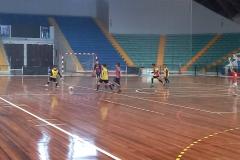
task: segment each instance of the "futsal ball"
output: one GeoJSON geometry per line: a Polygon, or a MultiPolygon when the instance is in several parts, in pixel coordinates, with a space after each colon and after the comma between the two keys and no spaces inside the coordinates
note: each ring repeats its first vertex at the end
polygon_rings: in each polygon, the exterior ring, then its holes
{"type": "Polygon", "coordinates": [[[72,91],[73,90],[73,86],[69,86],[68,89],[72,91]]]}

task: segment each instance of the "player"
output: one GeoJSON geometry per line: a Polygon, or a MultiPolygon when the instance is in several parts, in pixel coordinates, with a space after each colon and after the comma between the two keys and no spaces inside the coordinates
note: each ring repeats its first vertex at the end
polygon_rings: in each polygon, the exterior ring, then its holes
{"type": "Polygon", "coordinates": [[[112,85],[113,84],[109,83],[109,75],[108,70],[106,64],[103,64],[101,68],[101,73],[99,81],[97,83],[97,89],[96,89],[98,92],[100,85],[100,84],[105,83],[105,87],[109,86],[110,89],[113,90],[112,85]]]}
{"type": "Polygon", "coordinates": [[[237,96],[238,85],[237,82],[238,75],[237,74],[236,69],[232,69],[231,75],[231,79],[230,92],[235,96],[237,96]]]}
{"type": "Polygon", "coordinates": [[[54,66],[50,71],[49,79],[46,85],[44,86],[49,86],[50,82],[56,83],[56,87],[60,87],[58,85],[58,79],[57,81],[58,77],[62,78],[62,76],[58,70],[56,66],[54,66]]]}
{"type": "Polygon", "coordinates": [[[168,78],[169,76],[169,71],[165,63],[164,65],[164,70],[163,68],[164,76],[165,84],[169,84],[170,82],[168,78]]]}
{"type": "Polygon", "coordinates": [[[101,65],[97,63],[96,63],[94,68],[96,75],[96,79],[99,79],[101,74],[101,65]]]}
{"type": "Polygon", "coordinates": [[[163,82],[160,77],[160,72],[158,66],[157,68],[155,64],[152,64],[153,69],[152,74],[153,72],[153,75],[151,79],[151,87],[155,86],[153,84],[154,79],[158,79],[160,83],[161,82],[163,85],[163,82]]]}
{"type": "MultiPolygon", "coordinates": [[[[121,92],[121,87],[120,83],[121,73],[120,63],[116,63],[115,68],[115,76],[114,80],[113,80],[118,88],[118,92],[121,92]]],[[[114,87],[114,84],[113,85],[114,87]]]]}

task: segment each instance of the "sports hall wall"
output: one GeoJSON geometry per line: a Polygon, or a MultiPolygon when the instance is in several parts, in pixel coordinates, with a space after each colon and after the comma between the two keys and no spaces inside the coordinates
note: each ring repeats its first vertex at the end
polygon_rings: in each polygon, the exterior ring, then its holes
{"type": "Polygon", "coordinates": [[[96,0],[96,17],[104,23],[107,28],[108,28],[109,24],[109,0],[96,0]]]}
{"type": "Polygon", "coordinates": [[[233,22],[221,16],[201,5],[193,1],[189,0],[127,0],[110,0],[109,3],[109,29],[112,33],[145,34],[177,34],[200,33],[217,33],[240,32],[240,25],[233,22]]]}
{"type": "Polygon", "coordinates": [[[234,17],[235,22],[239,23],[240,25],[240,14],[234,17]]]}
{"type": "Polygon", "coordinates": [[[6,0],[0,0],[0,12],[3,13],[17,13],[30,14],[59,15],[65,15],[84,16],[88,16],[95,17],[96,13],[96,0],[6,0]]]}

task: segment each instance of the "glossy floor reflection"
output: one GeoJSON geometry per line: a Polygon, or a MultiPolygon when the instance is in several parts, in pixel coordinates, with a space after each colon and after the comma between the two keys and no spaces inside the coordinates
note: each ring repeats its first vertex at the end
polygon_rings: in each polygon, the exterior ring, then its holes
{"type": "Polygon", "coordinates": [[[95,78],[89,77],[66,77],[60,88],[51,87],[44,87],[48,77],[0,77],[0,159],[27,160],[103,160],[113,159],[140,160],[169,160],[173,159],[182,160],[203,159],[213,160],[217,159],[236,160],[240,154],[239,136],[240,130],[240,105],[239,96],[233,96],[229,88],[228,79],[212,77],[181,77],[171,77],[170,86],[164,87],[156,81],[154,87],[150,88],[150,78],[130,77],[122,79],[122,93],[116,93],[102,87],[100,92],[95,92],[95,78]],[[73,90],[69,91],[68,86],[73,86],[73,90]]]}

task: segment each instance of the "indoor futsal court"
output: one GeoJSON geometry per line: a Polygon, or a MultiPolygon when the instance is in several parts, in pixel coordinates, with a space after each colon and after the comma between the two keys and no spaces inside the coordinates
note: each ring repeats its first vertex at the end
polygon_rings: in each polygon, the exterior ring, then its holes
{"type": "Polygon", "coordinates": [[[240,0],[234,0],[57,0],[0,0],[0,160],[240,160],[240,62],[240,0]]]}
{"type": "Polygon", "coordinates": [[[208,77],[204,77],[176,76],[171,78],[171,86],[165,87],[158,85],[154,88],[150,88],[146,78],[130,77],[122,79],[122,93],[113,93],[109,90],[104,89],[97,92],[95,90],[95,78],[85,77],[66,77],[60,88],[51,87],[47,90],[43,86],[46,82],[46,77],[13,77],[9,78],[5,77],[1,77],[2,86],[1,91],[1,146],[5,148],[1,150],[1,159],[102,159],[177,159],[238,159],[239,153],[239,112],[239,100],[238,96],[232,97],[228,90],[228,79],[224,78],[208,77]],[[68,88],[70,85],[75,88],[69,92],[68,88]]]}

